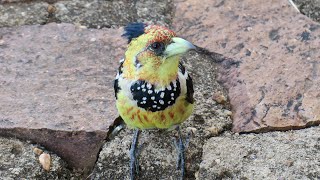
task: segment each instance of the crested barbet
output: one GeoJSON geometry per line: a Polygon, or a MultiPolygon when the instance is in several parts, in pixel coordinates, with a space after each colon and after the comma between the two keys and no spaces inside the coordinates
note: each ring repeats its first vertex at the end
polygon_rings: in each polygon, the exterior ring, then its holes
{"type": "MultiPolygon", "coordinates": [[[[196,48],[193,44],[183,39],[176,36],[175,32],[165,27],[154,25],[147,25],[143,23],[131,23],[124,28],[125,33],[122,35],[128,39],[128,44],[124,59],[120,61],[120,66],[114,84],[116,100],[116,106],[120,115],[126,124],[130,127],[136,129],[130,151],[130,175],[131,179],[135,179],[136,174],[138,173],[137,154],[136,149],[140,130],[147,129],[168,129],[177,126],[186,120],[191,114],[194,108],[193,87],[192,79],[185,68],[180,61],[181,55],[188,51],[196,48]]],[[[176,143],[179,153],[177,166],[181,168],[181,177],[184,178],[184,151],[185,145],[181,139],[179,128],[179,141],[176,143]]]]}

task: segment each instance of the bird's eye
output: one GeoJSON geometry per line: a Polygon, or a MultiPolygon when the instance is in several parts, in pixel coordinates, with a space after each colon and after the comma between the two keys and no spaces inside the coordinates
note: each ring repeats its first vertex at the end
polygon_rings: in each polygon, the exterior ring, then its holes
{"type": "Polygon", "coordinates": [[[149,46],[150,50],[154,51],[157,55],[160,55],[165,49],[165,45],[161,42],[155,42],[153,43],[149,46]]]}
{"type": "Polygon", "coordinates": [[[162,45],[162,43],[156,42],[151,44],[151,48],[155,50],[160,49],[162,45]]]}

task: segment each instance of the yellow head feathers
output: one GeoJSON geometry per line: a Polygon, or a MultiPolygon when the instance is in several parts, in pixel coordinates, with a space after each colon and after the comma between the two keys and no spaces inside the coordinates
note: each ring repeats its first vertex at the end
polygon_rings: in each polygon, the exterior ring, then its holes
{"type": "Polygon", "coordinates": [[[160,86],[164,86],[169,84],[173,80],[177,78],[179,59],[180,61],[180,55],[184,53],[190,49],[195,49],[195,47],[189,42],[181,38],[176,37],[176,34],[171,30],[162,26],[152,25],[147,26],[141,23],[136,23],[130,24],[125,28],[126,33],[124,34],[129,40],[128,48],[125,54],[125,60],[123,66],[123,72],[124,77],[130,79],[145,80],[149,82],[160,86]]]}

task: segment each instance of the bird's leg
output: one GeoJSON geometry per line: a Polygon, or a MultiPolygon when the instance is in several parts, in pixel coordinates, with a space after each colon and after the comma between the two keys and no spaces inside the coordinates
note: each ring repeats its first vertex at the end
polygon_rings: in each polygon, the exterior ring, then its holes
{"type": "Polygon", "coordinates": [[[178,140],[175,139],[174,143],[177,150],[178,157],[177,162],[177,169],[180,169],[181,173],[181,179],[183,180],[185,176],[185,152],[188,145],[189,143],[190,136],[189,132],[188,135],[185,141],[185,143],[183,142],[181,132],[179,126],[177,127],[178,135],[178,140]]]}
{"type": "Polygon", "coordinates": [[[137,129],[134,132],[134,134],[130,150],[130,179],[133,180],[135,179],[135,175],[139,173],[138,171],[139,171],[138,154],[137,150],[138,142],[140,131],[141,130],[137,129]]]}

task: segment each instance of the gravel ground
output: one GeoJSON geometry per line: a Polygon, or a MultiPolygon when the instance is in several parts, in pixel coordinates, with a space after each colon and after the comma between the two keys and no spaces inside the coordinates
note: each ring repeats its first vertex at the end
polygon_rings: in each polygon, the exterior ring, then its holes
{"type": "Polygon", "coordinates": [[[24,142],[16,139],[10,138],[4,138],[0,137],[0,179],[11,180],[24,178],[22,179],[77,179],[81,176],[79,174],[71,173],[73,172],[66,168],[67,164],[59,157],[53,153],[46,151],[42,148],[29,142],[24,142]],[[36,154],[35,148],[42,149],[45,153],[50,154],[51,158],[51,165],[49,171],[44,170],[39,162],[39,155],[41,154],[36,154]]]}
{"type": "Polygon", "coordinates": [[[54,3],[34,1],[26,3],[25,2],[9,3],[0,4],[0,27],[16,26],[38,24],[46,24],[52,22],[62,23],[60,22],[82,25],[91,28],[96,28],[100,29],[105,27],[109,28],[115,26],[123,26],[128,23],[137,21],[140,22],[152,22],[157,24],[168,25],[170,24],[174,11],[173,10],[173,4],[171,0],[163,0],[157,1],[153,0],[131,1],[105,1],[67,0],[65,1],[58,1],[54,3]],[[152,13],[150,13],[150,7],[152,7],[152,13]]]}

